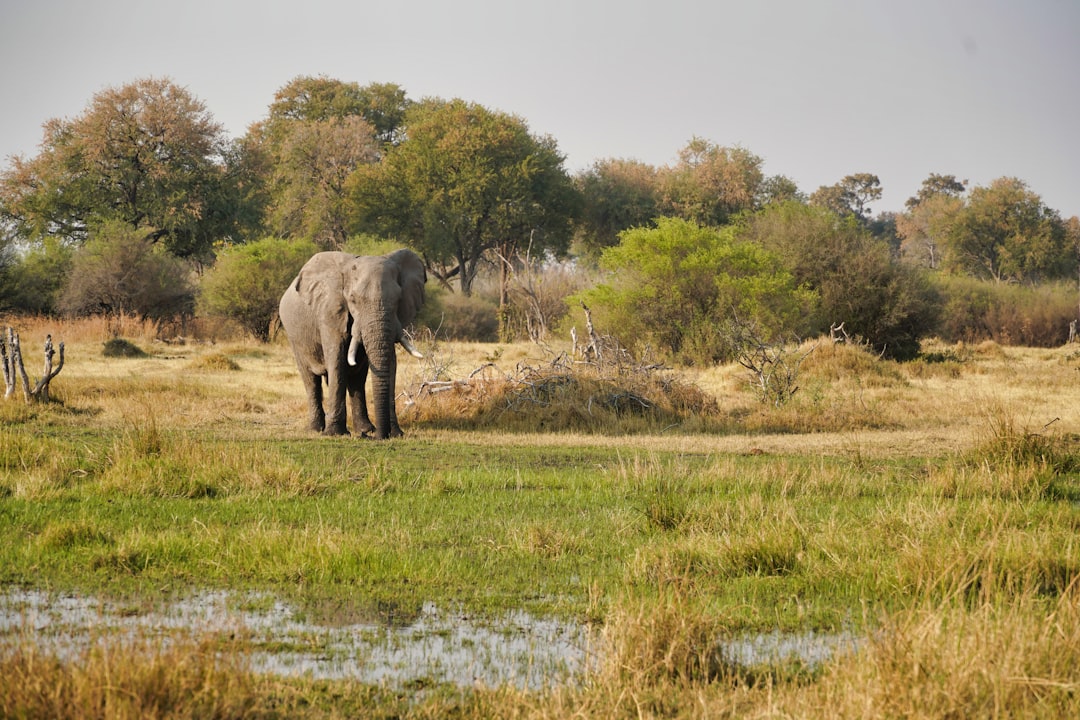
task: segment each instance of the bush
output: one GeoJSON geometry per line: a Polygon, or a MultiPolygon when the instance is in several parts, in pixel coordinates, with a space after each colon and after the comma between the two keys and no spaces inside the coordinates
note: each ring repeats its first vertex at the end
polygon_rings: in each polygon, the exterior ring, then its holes
{"type": "Polygon", "coordinates": [[[0,270],[0,309],[29,314],[51,314],[56,312],[60,295],[71,268],[73,250],[70,246],[50,238],[41,245],[20,253],[12,252],[10,259],[0,270]]]}
{"type": "Polygon", "coordinates": [[[779,255],[798,282],[816,290],[820,296],[819,314],[815,321],[814,332],[826,332],[832,324],[843,323],[848,333],[870,343],[876,350],[893,359],[910,359],[918,354],[920,338],[932,333],[936,323],[938,302],[932,287],[921,270],[903,265],[894,259],[887,243],[871,236],[856,220],[839,218],[829,210],[792,202],[771,206],[742,221],[739,235],[779,255]]]}
{"type": "Polygon", "coordinates": [[[526,264],[512,275],[509,282],[507,304],[503,317],[502,340],[509,342],[517,340],[529,340],[539,343],[545,342],[553,331],[558,332],[569,312],[568,298],[581,291],[591,284],[592,278],[572,261],[557,261],[548,257],[544,262],[536,261],[526,264]]]}
{"type": "Polygon", "coordinates": [[[59,310],[74,315],[103,314],[118,318],[128,312],[155,321],[193,314],[194,296],[190,266],[153,241],[146,228],[137,229],[119,221],[111,221],[96,229],[84,245],[74,252],[71,271],[59,301],[59,310]]]}
{"type": "Polygon", "coordinates": [[[220,252],[215,264],[204,276],[200,287],[199,312],[206,315],[231,317],[255,337],[264,342],[270,338],[272,320],[276,319],[279,299],[306,261],[319,250],[311,241],[266,238],[248,244],[229,247],[220,252]]]}
{"type": "Polygon", "coordinates": [[[103,348],[102,353],[104,357],[120,358],[143,358],[148,356],[148,354],[132,342],[122,338],[116,337],[105,342],[103,348]]]}
{"type": "Polygon", "coordinates": [[[1009,284],[958,276],[937,275],[934,282],[942,298],[942,311],[937,333],[947,342],[975,342],[991,340],[1002,345],[1018,345],[1040,347],[1054,347],[1067,342],[1070,322],[1077,318],[1077,300],[1075,286],[1062,282],[1033,286],[1009,284]]]}
{"type": "Polygon", "coordinates": [[[446,340],[481,342],[497,342],[499,329],[498,316],[498,309],[495,303],[476,295],[466,296],[446,290],[440,287],[433,288],[429,287],[426,294],[426,301],[416,320],[418,325],[425,325],[435,332],[439,338],[446,340]]]}
{"type": "Polygon", "coordinates": [[[603,251],[601,267],[611,273],[611,280],[574,297],[593,309],[598,325],[610,334],[625,341],[633,339],[640,351],[647,345],[665,358],[688,363],[708,364],[731,359],[739,348],[733,347],[724,328],[734,318],[755,324],[767,342],[789,333],[803,333],[817,298],[815,294],[799,284],[777,256],[753,243],[737,240],[732,229],[707,228],[681,219],[659,218],[655,228],[636,228],[622,233],[620,244],[603,251]]]}

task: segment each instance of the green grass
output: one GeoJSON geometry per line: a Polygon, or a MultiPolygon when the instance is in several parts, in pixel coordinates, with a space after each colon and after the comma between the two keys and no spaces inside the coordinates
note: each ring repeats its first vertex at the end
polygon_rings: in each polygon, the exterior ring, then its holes
{"type": "MultiPolygon", "coordinates": [[[[1080,707],[1080,674],[1063,644],[1080,638],[1080,543],[1077,360],[1065,351],[947,350],[951,363],[896,365],[830,347],[807,364],[806,392],[778,410],[758,404],[731,367],[697,378],[721,399],[710,418],[658,429],[638,418],[618,431],[532,431],[478,431],[472,418],[453,428],[466,394],[403,420],[407,438],[386,442],[320,437],[303,430],[304,401],[284,348],[232,349],[226,355],[187,346],[182,358],[82,359],[75,344],[50,406],[0,403],[0,584],[153,602],[198,587],[287,599],[309,615],[414,613],[427,601],[482,617],[516,609],[577,619],[603,627],[608,659],[587,686],[534,694],[505,690],[425,694],[418,706],[373,689],[291,681],[268,685],[235,667],[193,675],[240,688],[243,707],[280,706],[315,717],[375,706],[387,715],[536,716],[669,716],[810,715],[825,707],[859,717],[858,693],[877,699],[872,715],[940,716],[951,711],[945,702],[903,705],[886,688],[921,686],[929,698],[948,690],[964,700],[959,714],[985,714],[989,696],[1006,697],[1011,714],[1053,715],[1080,707]],[[714,654],[718,634],[776,630],[851,630],[865,639],[855,661],[839,658],[822,668],[732,668],[714,654]],[[910,669],[922,657],[933,664],[927,676],[910,669]],[[1013,692],[1022,677],[1029,694],[1013,692]]],[[[71,664],[36,659],[62,682],[87,695],[96,683],[71,664]]],[[[148,666],[176,661],[161,648],[140,647],[148,666]]],[[[210,702],[181,672],[176,681],[195,703],[210,702]]],[[[24,647],[2,659],[23,670],[35,651],[24,647]]],[[[199,645],[177,651],[205,665],[207,652],[199,645]]]]}
{"type": "MultiPolygon", "coordinates": [[[[110,593],[144,593],[198,586],[268,590],[313,603],[343,598],[415,607],[427,600],[486,613],[513,607],[585,617],[596,598],[653,597],[671,587],[681,587],[738,628],[836,628],[859,621],[866,610],[901,607],[941,576],[994,564],[1014,582],[1027,580],[1057,592],[1080,567],[1080,552],[1074,546],[1077,508],[1045,490],[1020,497],[965,478],[983,471],[960,458],[913,466],[909,459],[881,460],[862,466],[848,458],[636,452],[621,449],[432,442],[424,437],[383,444],[313,438],[276,443],[228,440],[149,426],[84,438],[26,437],[7,429],[0,484],[8,489],[0,507],[0,579],[2,583],[110,593]]],[[[1040,469],[1023,465],[1008,471],[1022,478],[1040,469]]],[[[1074,478],[1057,475],[1059,485],[1076,486],[1074,478]]]]}

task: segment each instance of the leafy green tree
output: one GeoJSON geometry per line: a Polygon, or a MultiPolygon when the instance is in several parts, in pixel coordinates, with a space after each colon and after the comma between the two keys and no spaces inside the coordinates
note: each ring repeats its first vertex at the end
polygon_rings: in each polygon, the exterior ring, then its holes
{"type": "Polygon", "coordinates": [[[411,103],[402,87],[388,83],[373,83],[362,87],[354,82],[346,82],[325,77],[298,76],[276,92],[274,102],[270,105],[267,123],[269,135],[276,135],[279,130],[288,135],[288,126],[294,122],[324,121],[336,118],[361,117],[374,129],[376,138],[384,145],[395,144],[400,138],[406,112],[411,103]]]}
{"type": "Polygon", "coordinates": [[[359,116],[297,122],[281,144],[272,175],[272,186],[277,190],[269,219],[270,226],[283,236],[312,238],[324,249],[338,249],[347,239],[350,207],[346,191],[346,181],[359,165],[377,162],[378,151],[372,127],[359,116]]]}
{"type": "Polygon", "coordinates": [[[966,190],[966,181],[961,182],[953,175],[947,175],[931,173],[923,182],[916,195],[907,199],[905,205],[910,211],[922,203],[930,199],[943,196],[947,197],[958,198],[962,196],[966,190]]]}
{"type": "Polygon", "coordinates": [[[278,91],[267,118],[250,129],[243,143],[249,164],[260,169],[262,174],[262,197],[266,210],[266,227],[274,236],[311,238],[325,249],[337,249],[346,241],[349,207],[346,185],[347,178],[361,165],[378,162],[383,149],[397,141],[408,102],[402,89],[394,85],[371,85],[366,87],[329,78],[300,76],[278,91]]]}
{"type": "Polygon", "coordinates": [[[617,244],[621,231],[634,227],[644,226],[660,214],[659,207],[660,200],[659,175],[655,167],[635,160],[608,159],[597,162],[576,177],[575,182],[582,195],[583,207],[578,227],[581,246],[590,254],[598,255],[605,248],[617,244]]]}
{"type": "Polygon", "coordinates": [[[761,198],[765,180],[762,170],[763,160],[742,147],[729,148],[720,146],[707,140],[695,137],[679,152],[679,163],[664,172],[661,182],[662,202],[661,209],[665,214],[679,217],[705,225],[722,226],[738,213],[754,209],[761,198]]]}
{"type": "Polygon", "coordinates": [[[72,259],[72,267],[59,302],[61,311],[74,315],[102,314],[114,317],[130,314],[157,321],[191,315],[194,303],[194,288],[190,264],[168,252],[164,247],[153,242],[153,235],[118,220],[114,220],[97,227],[84,244],[76,250],[72,259]]]}
{"type": "Polygon", "coordinates": [[[938,269],[942,263],[942,257],[949,233],[956,218],[965,205],[961,196],[945,193],[923,195],[913,206],[909,204],[907,212],[900,214],[897,218],[897,232],[901,239],[901,254],[904,259],[914,264],[931,269],[938,269]]]}
{"type": "Polygon", "coordinates": [[[469,295],[481,261],[496,250],[507,261],[530,245],[533,253],[564,252],[569,242],[571,220],[578,212],[578,197],[553,138],[533,136],[522,119],[459,100],[429,100],[413,105],[406,116],[406,140],[387,150],[382,162],[359,167],[351,180],[357,230],[400,238],[422,254],[432,274],[446,284],[456,276],[462,294],[469,295]]]}
{"type": "Polygon", "coordinates": [[[0,266],[0,310],[8,310],[17,312],[50,315],[57,312],[59,296],[70,270],[73,251],[73,247],[54,238],[47,238],[44,242],[28,246],[19,251],[13,248],[7,253],[9,257],[0,266]]]}
{"type": "Polygon", "coordinates": [[[869,222],[869,203],[881,198],[882,192],[879,179],[876,175],[868,173],[858,173],[847,176],[835,185],[821,187],[810,196],[810,204],[826,208],[842,217],[852,216],[863,222],[869,222]]]}
{"type": "Polygon", "coordinates": [[[204,274],[200,286],[198,309],[201,315],[230,317],[256,338],[264,342],[269,340],[279,301],[286,288],[310,257],[320,249],[309,240],[289,240],[277,238],[265,238],[247,244],[228,247],[221,251],[214,266],[204,274]]]}
{"type": "Polygon", "coordinates": [[[779,256],[799,284],[812,288],[820,295],[820,307],[814,323],[817,331],[826,331],[831,325],[843,323],[848,334],[860,337],[888,356],[900,359],[913,357],[919,351],[919,339],[933,331],[937,321],[936,300],[927,279],[915,268],[903,265],[895,260],[888,244],[870,234],[861,222],[852,216],[839,220],[831,209],[791,202],[767,207],[741,221],[738,236],[756,243],[779,256]]]}
{"type": "Polygon", "coordinates": [[[776,175],[764,178],[759,191],[758,206],[791,201],[806,202],[807,198],[799,189],[795,181],[786,176],[776,175]]]}
{"type": "Polygon", "coordinates": [[[591,308],[602,330],[622,339],[633,338],[638,344],[650,346],[664,356],[684,362],[709,363],[729,359],[738,348],[732,346],[726,328],[734,319],[755,324],[769,340],[806,330],[805,319],[812,314],[817,295],[799,284],[776,255],[751,242],[739,240],[732,228],[716,229],[682,219],[658,218],[654,228],[639,227],[622,232],[620,243],[603,251],[600,266],[610,274],[611,279],[578,296],[591,308]]]}
{"type": "Polygon", "coordinates": [[[1076,268],[1076,248],[1068,245],[1065,225],[1057,212],[1047,207],[1037,194],[1028,189],[1025,183],[1015,178],[999,178],[988,186],[973,188],[964,207],[957,212],[945,237],[946,247],[945,266],[950,270],[1002,282],[1032,282],[1069,276],[1076,268]]]}
{"type": "Polygon", "coordinates": [[[14,158],[10,168],[0,174],[0,217],[12,223],[21,238],[35,240],[48,236],[81,242],[97,226],[116,220],[141,231],[179,257],[198,257],[207,252],[214,241],[234,234],[237,224],[235,179],[225,165],[229,146],[220,128],[202,102],[169,80],[149,78],[97,93],[84,113],[72,120],[53,119],[45,123],[41,152],[34,159],[14,158]]]}

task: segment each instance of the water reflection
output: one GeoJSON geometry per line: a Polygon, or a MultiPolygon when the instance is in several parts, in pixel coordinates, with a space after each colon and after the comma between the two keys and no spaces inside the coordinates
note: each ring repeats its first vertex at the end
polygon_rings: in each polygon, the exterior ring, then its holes
{"type": "MultiPolygon", "coordinates": [[[[74,657],[93,643],[112,637],[169,637],[178,634],[226,634],[244,639],[252,649],[246,656],[254,672],[325,679],[349,679],[398,687],[446,682],[464,687],[478,684],[536,689],[577,682],[598,666],[599,641],[586,625],[514,611],[495,619],[477,619],[427,603],[416,613],[391,613],[380,622],[352,618],[321,623],[303,619],[296,609],[273,596],[216,591],[200,592],[156,608],[138,607],[92,597],[50,594],[39,590],[0,589],[0,647],[7,641],[26,639],[63,657],[74,657]]],[[[829,660],[836,652],[857,649],[858,639],[850,633],[783,633],[779,631],[722,638],[719,650],[727,662],[744,666],[785,663],[795,659],[812,669],[829,660]]]]}
{"type": "Polygon", "coordinates": [[[412,683],[453,683],[461,686],[506,684],[533,689],[574,681],[588,671],[592,633],[582,625],[515,611],[493,620],[475,620],[459,613],[447,612],[428,602],[409,623],[359,623],[329,626],[302,621],[293,607],[269,596],[238,596],[224,591],[201,592],[152,610],[139,609],[91,597],[54,595],[34,590],[10,589],[0,595],[0,635],[24,637],[63,656],[72,656],[106,634],[153,636],[179,632],[238,634],[251,642],[253,650],[248,657],[253,671],[328,679],[345,678],[400,687],[412,683]]]}

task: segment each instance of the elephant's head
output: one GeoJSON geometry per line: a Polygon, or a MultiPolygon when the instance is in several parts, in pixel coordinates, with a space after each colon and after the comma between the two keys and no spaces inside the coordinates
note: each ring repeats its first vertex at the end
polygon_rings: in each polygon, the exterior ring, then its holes
{"type": "Polygon", "coordinates": [[[347,358],[349,365],[356,366],[359,349],[362,345],[370,358],[374,354],[376,360],[388,350],[392,353],[393,343],[399,343],[415,357],[423,357],[405,333],[405,328],[412,323],[424,302],[425,294],[426,272],[422,261],[412,250],[402,249],[380,257],[357,257],[343,269],[343,295],[352,319],[351,334],[347,358]]]}

